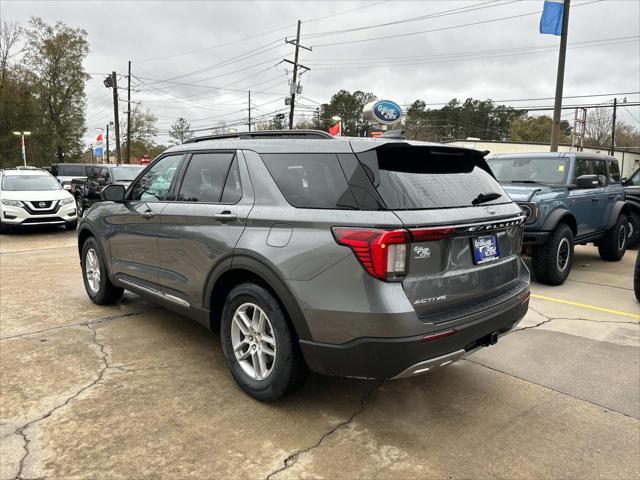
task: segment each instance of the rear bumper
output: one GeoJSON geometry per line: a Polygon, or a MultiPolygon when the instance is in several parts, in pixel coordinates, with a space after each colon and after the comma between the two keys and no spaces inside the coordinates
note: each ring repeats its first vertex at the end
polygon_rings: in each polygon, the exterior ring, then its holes
{"type": "MultiPolygon", "coordinates": [[[[363,378],[375,378],[382,379],[406,377],[428,372],[441,366],[447,365],[478,348],[492,344],[498,336],[512,329],[526,314],[529,301],[529,292],[528,288],[510,300],[489,310],[480,316],[476,315],[470,316],[470,321],[458,325],[454,328],[455,333],[447,337],[424,342],[425,335],[397,338],[361,338],[342,344],[331,344],[302,340],[300,344],[307,363],[310,369],[321,374],[363,378]]],[[[443,331],[451,330],[443,326],[443,331]]],[[[428,332],[432,335],[439,332],[428,332]]]]}

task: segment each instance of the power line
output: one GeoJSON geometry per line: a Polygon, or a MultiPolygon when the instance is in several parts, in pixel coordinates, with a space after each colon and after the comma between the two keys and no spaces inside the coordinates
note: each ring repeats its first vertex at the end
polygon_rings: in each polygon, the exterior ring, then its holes
{"type": "MultiPolygon", "coordinates": [[[[322,58],[312,60],[308,63],[313,65],[343,63],[370,63],[384,61],[407,61],[424,59],[453,57],[462,56],[471,56],[483,54],[504,53],[526,51],[532,49],[553,49],[557,52],[557,46],[533,45],[524,45],[518,47],[470,51],[467,50],[463,51],[440,53],[433,53],[426,55],[394,56],[390,57],[357,57],[335,58],[322,58]]],[[[589,45],[595,43],[634,40],[640,38],[640,35],[629,35],[625,36],[596,39],[575,42],[571,42],[570,45],[589,45]]]]}
{"type": "MultiPolygon", "coordinates": [[[[541,10],[533,12],[520,14],[497,18],[451,26],[437,28],[415,32],[404,33],[377,37],[355,40],[336,42],[324,43],[313,45],[313,48],[342,45],[366,42],[378,40],[384,40],[394,38],[406,37],[428,33],[443,31],[472,26],[491,23],[534,15],[540,14],[541,10]]],[[[600,2],[604,0],[593,0],[575,5],[572,7],[574,8],[600,2]]]]}
{"type": "MultiPolygon", "coordinates": [[[[325,71],[358,69],[365,68],[373,69],[403,66],[411,66],[446,63],[467,62],[477,60],[481,60],[520,56],[524,54],[531,55],[536,55],[557,52],[557,47],[535,47],[534,49],[528,50],[482,55],[470,55],[462,54],[450,57],[440,57],[439,59],[419,61],[391,61],[383,63],[379,62],[371,63],[356,63],[351,65],[321,66],[313,62],[307,63],[317,70],[325,71]]],[[[614,45],[625,43],[635,42],[635,39],[628,39],[619,41],[603,43],[594,43],[582,45],[575,45],[567,48],[574,49],[589,48],[593,47],[614,45]]]]}
{"type": "Polygon", "coordinates": [[[421,21],[439,17],[452,15],[501,6],[508,5],[522,0],[512,0],[499,4],[494,0],[490,0],[469,6],[459,7],[430,14],[393,21],[377,24],[351,28],[322,32],[308,34],[303,36],[304,39],[312,39],[371,29],[384,27],[406,23],[421,21]]]}

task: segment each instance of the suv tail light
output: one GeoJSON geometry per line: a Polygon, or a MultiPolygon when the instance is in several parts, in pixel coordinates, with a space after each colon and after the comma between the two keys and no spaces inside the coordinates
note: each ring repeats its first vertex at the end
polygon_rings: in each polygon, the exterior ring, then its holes
{"type": "Polygon", "coordinates": [[[338,244],[350,247],[366,271],[373,276],[384,281],[395,281],[400,280],[406,275],[407,259],[407,245],[410,241],[409,231],[405,230],[387,230],[368,228],[333,227],[332,232],[338,244]]]}

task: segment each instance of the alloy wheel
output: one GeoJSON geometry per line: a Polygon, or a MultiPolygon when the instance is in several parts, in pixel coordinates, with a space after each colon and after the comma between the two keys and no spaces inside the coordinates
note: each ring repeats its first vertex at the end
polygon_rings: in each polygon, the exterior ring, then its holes
{"type": "Polygon", "coordinates": [[[557,266],[560,271],[564,271],[567,267],[569,262],[570,254],[570,244],[568,238],[562,238],[558,246],[557,255],[557,266]]]}
{"type": "Polygon", "coordinates": [[[627,238],[627,229],[625,224],[623,223],[620,227],[618,234],[617,242],[618,250],[622,251],[625,247],[625,245],[627,238]]]}
{"type": "Polygon", "coordinates": [[[266,313],[257,305],[253,303],[244,303],[237,308],[232,318],[231,331],[231,343],[237,361],[244,372],[254,380],[264,380],[272,373],[276,358],[276,342],[273,328],[266,313]]]}
{"type": "Polygon", "coordinates": [[[100,286],[101,271],[99,262],[98,257],[96,251],[91,247],[87,252],[85,259],[85,276],[89,287],[93,294],[98,293],[100,286]]]}

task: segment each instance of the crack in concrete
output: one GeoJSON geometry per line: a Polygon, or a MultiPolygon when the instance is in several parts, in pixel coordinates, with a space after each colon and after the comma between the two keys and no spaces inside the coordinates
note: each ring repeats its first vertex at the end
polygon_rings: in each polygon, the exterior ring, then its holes
{"type": "Polygon", "coordinates": [[[602,408],[608,411],[636,420],[640,420],[640,419],[631,415],[618,411],[606,406],[575,396],[571,394],[551,387],[510,373],[484,364],[468,358],[464,358],[463,360],[468,362],[504,375],[529,383],[549,390],[579,401],[602,408]]]}
{"type": "Polygon", "coordinates": [[[146,310],[129,312],[123,314],[100,317],[90,320],[84,320],[73,323],[50,327],[39,330],[0,337],[0,341],[7,340],[29,336],[55,330],[63,329],[80,326],[87,326],[91,324],[96,324],[128,317],[140,315],[148,312],[154,310],[154,307],[146,310]]]}
{"type": "Polygon", "coordinates": [[[63,402],[49,410],[41,416],[26,423],[11,433],[1,438],[6,438],[12,435],[17,434],[21,436],[23,440],[23,449],[24,453],[20,459],[18,466],[18,471],[13,480],[28,480],[23,475],[25,464],[31,452],[29,448],[31,441],[26,430],[32,426],[48,418],[55,413],[66,406],[85,392],[102,382],[109,370],[118,370],[122,371],[122,366],[112,366],[109,355],[106,351],[104,344],[98,341],[97,335],[97,331],[92,323],[86,323],[85,325],[92,333],[91,345],[97,347],[101,362],[100,369],[96,378],[65,399],[63,402]]]}
{"type": "Polygon", "coordinates": [[[640,322],[626,321],[606,321],[591,319],[579,318],[556,317],[552,317],[548,316],[530,306],[528,308],[546,319],[534,325],[518,328],[512,330],[506,333],[505,336],[514,333],[537,328],[548,323],[555,321],[574,321],[572,322],[580,321],[596,323],[609,324],[626,324],[638,326],[640,322]]]}
{"type": "Polygon", "coordinates": [[[309,452],[321,446],[324,440],[343,427],[349,425],[356,417],[364,412],[366,408],[366,401],[369,400],[373,393],[383,385],[384,381],[383,379],[362,396],[360,400],[360,408],[355,412],[346,420],[339,423],[323,434],[316,443],[308,447],[301,449],[295,451],[286,457],[283,462],[283,466],[273,471],[266,476],[264,480],[271,480],[272,477],[286,470],[296,463],[296,462],[301,455],[309,452]]]}

